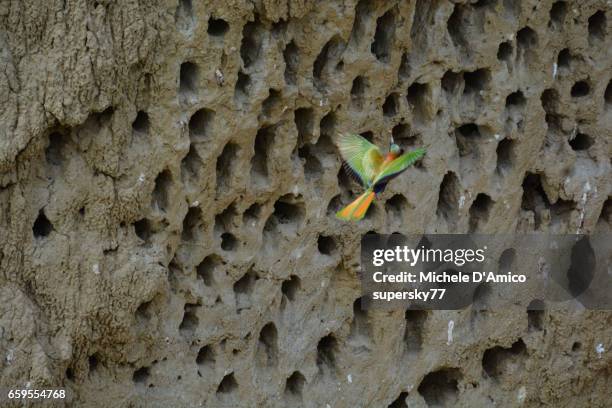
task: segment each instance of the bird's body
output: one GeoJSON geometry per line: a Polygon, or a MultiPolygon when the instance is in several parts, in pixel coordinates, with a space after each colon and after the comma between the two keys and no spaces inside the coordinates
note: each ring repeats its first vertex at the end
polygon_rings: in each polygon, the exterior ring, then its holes
{"type": "Polygon", "coordinates": [[[388,182],[404,171],[417,160],[424,155],[425,150],[421,148],[404,154],[399,146],[392,143],[389,152],[384,156],[378,147],[359,135],[347,134],[340,137],[338,145],[347,172],[361,184],[366,190],[358,198],[336,213],[337,218],[344,220],[359,220],[363,218],[376,195],[383,192],[388,182]]]}

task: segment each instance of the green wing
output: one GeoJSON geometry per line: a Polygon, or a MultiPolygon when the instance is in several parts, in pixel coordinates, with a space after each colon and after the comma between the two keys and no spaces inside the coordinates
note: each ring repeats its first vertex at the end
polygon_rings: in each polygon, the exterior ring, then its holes
{"type": "Polygon", "coordinates": [[[385,183],[400,174],[420,158],[423,157],[426,151],[423,147],[404,154],[385,165],[373,182],[374,185],[385,183]]]}
{"type": "Polygon", "coordinates": [[[362,137],[354,134],[345,134],[340,136],[338,143],[338,147],[342,158],[348,167],[349,173],[356,178],[363,185],[367,187],[375,177],[383,161],[383,157],[379,148],[362,137]]]}

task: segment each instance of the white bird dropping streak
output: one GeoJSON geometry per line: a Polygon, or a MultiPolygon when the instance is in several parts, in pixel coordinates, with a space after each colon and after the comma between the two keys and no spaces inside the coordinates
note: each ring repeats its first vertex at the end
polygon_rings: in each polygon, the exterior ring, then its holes
{"type": "Polygon", "coordinates": [[[453,336],[454,322],[455,321],[451,320],[448,322],[447,337],[447,345],[450,345],[453,341],[453,336]]]}
{"type": "Polygon", "coordinates": [[[521,386],[518,391],[517,398],[518,403],[521,404],[525,401],[526,397],[526,390],[525,386],[521,386]]]}

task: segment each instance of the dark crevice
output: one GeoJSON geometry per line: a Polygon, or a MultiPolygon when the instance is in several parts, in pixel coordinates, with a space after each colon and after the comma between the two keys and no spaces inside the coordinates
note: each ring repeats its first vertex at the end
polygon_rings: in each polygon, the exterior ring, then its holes
{"type": "Polygon", "coordinates": [[[193,95],[197,94],[197,88],[199,80],[199,67],[195,64],[191,62],[183,62],[180,67],[179,90],[179,95],[185,98],[193,95]]]}
{"type": "Polygon", "coordinates": [[[456,368],[444,368],[430,373],[425,376],[418,387],[418,391],[424,399],[428,406],[454,406],[458,401],[458,396],[459,392],[458,385],[458,381],[462,379],[461,372],[456,368]]]}
{"type": "Polygon", "coordinates": [[[448,222],[454,223],[458,218],[459,203],[461,194],[461,186],[458,178],[454,172],[447,172],[445,175],[440,186],[437,207],[437,216],[443,218],[448,222]]]}
{"type": "Polygon", "coordinates": [[[158,174],[155,180],[155,185],[152,196],[151,207],[154,209],[158,209],[161,211],[166,212],[169,204],[169,191],[171,188],[173,182],[171,172],[167,169],[158,174]]]}
{"type": "Polygon", "coordinates": [[[487,375],[495,380],[497,380],[507,375],[512,375],[517,372],[521,372],[527,355],[526,347],[522,339],[518,339],[510,348],[505,348],[498,346],[492,348],[485,351],[483,355],[482,362],[483,369],[487,375]]]}
{"type": "Polygon", "coordinates": [[[232,173],[233,173],[239,155],[240,147],[236,144],[232,142],[228,142],[225,146],[221,154],[217,159],[216,166],[216,183],[217,193],[223,192],[228,190],[231,184],[232,173]]]}
{"type": "Polygon", "coordinates": [[[469,227],[470,232],[474,232],[480,228],[484,224],[488,221],[491,209],[494,203],[491,198],[487,195],[483,193],[479,193],[470,208],[469,213],[470,214],[469,227]]]}
{"type": "Polygon", "coordinates": [[[194,142],[198,142],[203,141],[211,137],[212,122],[215,116],[214,111],[207,109],[203,108],[195,112],[190,118],[189,123],[190,139],[194,142]]]}
{"type": "Polygon", "coordinates": [[[288,85],[297,85],[297,76],[299,65],[299,50],[295,42],[291,41],[286,46],[283,52],[285,67],[284,75],[285,81],[288,85]]]}
{"type": "Polygon", "coordinates": [[[377,19],[377,24],[374,39],[371,45],[371,51],[379,61],[387,63],[389,62],[391,53],[394,43],[397,10],[393,8],[377,19]]]}
{"type": "Polygon", "coordinates": [[[281,288],[282,293],[286,296],[289,301],[294,301],[295,297],[301,286],[301,280],[296,275],[291,275],[288,280],[283,281],[281,288]]]}
{"type": "Polygon", "coordinates": [[[229,25],[226,21],[222,19],[218,19],[210,17],[208,21],[208,25],[207,32],[210,36],[217,37],[222,37],[226,34],[229,29],[229,25]]]}

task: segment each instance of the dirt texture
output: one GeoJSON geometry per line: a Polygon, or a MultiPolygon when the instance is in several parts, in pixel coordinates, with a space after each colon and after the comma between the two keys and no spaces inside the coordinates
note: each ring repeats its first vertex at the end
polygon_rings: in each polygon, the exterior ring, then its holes
{"type": "Polygon", "coordinates": [[[576,233],[610,232],[612,183],[612,4],[608,1],[474,1],[142,0],[0,0],[0,387],[68,388],[68,400],[38,403],[42,406],[124,407],[515,407],[609,407],[612,384],[612,316],[611,312],[513,309],[486,311],[362,311],[358,273],[360,238],[366,231],[411,233],[544,231],[576,233]],[[332,214],[361,192],[343,171],[334,140],[340,132],[361,133],[383,147],[392,135],[402,147],[427,147],[425,159],[390,184],[361,223],[343,223],[332,214]]]}

